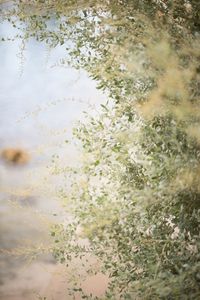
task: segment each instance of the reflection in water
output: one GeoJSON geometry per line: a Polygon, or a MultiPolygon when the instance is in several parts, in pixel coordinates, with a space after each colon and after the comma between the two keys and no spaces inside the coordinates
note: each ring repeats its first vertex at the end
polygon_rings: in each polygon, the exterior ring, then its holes
{"type": "MultiPolygon", "coordinates": [[[[45,294],[52,281],[52,276],[56,271],[55,289],[51,287],[52,292],[50,296],[60,300],[66,299],[66,289],[52,257],[45,254],[27,265],[27,260],[15,259],[21,250],[25,259],[29,254],[29,249],[33,250],[33,246],[44,245],[49,248],[48,227],[50,222],[55,220],[55,214],[62,218],[64,209],[59,205],[56,193],[57,185],[61,183],[63,179],[52,175],[50,171],[55,155],[57,160],[62,162],[62,167],[75,163],[78,157],[72,146],[67,146],[66,142],[72,135],[72,128],[76,120],[83,118],[82,110],[90,110],[92,105],[99,105],[105,98],[96,90],[94,82],[90,80],[85,72],[53,66],[64,54],[64,47],[60,47],[50,51],[40,44],[34,41],[28,43],[24,52],[24,60],[20,61],[17,55],[20,46],[18,41],[13,42],[4,42],[0,44],[0,62],[1,66],[0,97],[0,149],[1,153],[0,168],[0,187],[1,191],[0,200],[1,207],[0,220],[0,248],[4,250],[0,260],[0,299],[25,300],[37,299],[36,294],[45,294]],[[25,250],[15,249],[20,246],[25,246],[25,250]],[[61,290],[65,291],[63,295],[59,294],[61,290]],[[9,160],[13,164],[7,164],[9,160]]],[[[12,36],[13,32],[8,23],[2,23],[0,33],[12,36]]]]}
{"type": "Polygon", "coordinates": [[[22,164],[27,164],[29,162],[30,158],[29,154],[24,150],[23,149],[15,148],[5,148],[7,149],[3,149],[1,153],[1,157],[5,162],[19,165],[22,164]]]}

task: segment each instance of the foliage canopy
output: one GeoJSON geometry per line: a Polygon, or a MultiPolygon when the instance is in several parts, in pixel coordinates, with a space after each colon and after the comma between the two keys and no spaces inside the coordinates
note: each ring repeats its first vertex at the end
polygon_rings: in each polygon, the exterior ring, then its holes
{"type": "MultiPolygon", "coordinates": [[[[200,115],[199,111],[200,71],[199,59],[200,55],[200,4],[198,0],[185,1],[181,0],[171,1],[158,0],[74,1],[35,0],[30,3],[22,0],[1,11],[4,18],[23,29],[20,35],[23,40],[33,37],[53,47],[63,44],[66,48],[66,56],[60,63],[86,69],[91,77],[98,82],[98,88],[106,91],[112,100],[102,107],[102,111],[98,118],[89,117],[87,122],[74,129],[74,135],[81,141],[85,158],[79,170],[71,170],[71,189],[67,196],[70,209],[74,216],[74,221],[64,227],[57,228],[53,234],[56,238],[55,254],[60,261],[65,262],[71,259],[74,253],[81,258],[91,252],[101,260],[101,270],[110,276],[109,287],[102,299],[198,299],[200,295],[200,189],[199,185],[200,165],[200,115]],[[80,238],[89,238],[90,243],[86,245],[80,244],[80,238]]],[[[93,298],[83,294],[83,298],[93,298]]]]}

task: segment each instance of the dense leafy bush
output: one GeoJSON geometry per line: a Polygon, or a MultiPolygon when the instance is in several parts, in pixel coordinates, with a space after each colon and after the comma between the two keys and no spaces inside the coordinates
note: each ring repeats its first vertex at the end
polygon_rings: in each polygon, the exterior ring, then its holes
{"type": "Polygon", "coordinates": [[[80,168],[71,171],[71,188],[67,195],[70,211],[74,216],[73,221],[53,233],[56,237],[55,255],[63,262],[69,261],[74,255],[82,258],[90,252],[100,259],[101,267],[97,270],[110,275],[109,287],[103,299],[198,299],[200,295],[200,241],[199,236],[200,204],[199,169],[200,165],[199,102],[199,25],[200,1],[122,1],[59,1],[33,1],[31,13],[27,11],[27,3],[22,0],[12,13],[11,21],[15,22],[16,15],[25,23],[24,37],[36,36],[38,40],[46,42],[52,46],[66,43],[68,54],[61,63],[85,68],[94,80],[98,80],[99,88],[108,92],[111,99],[102,109],[100,116],[90,118],[74,130],[74,136],[81,141],[84,155],[84,160],[80,168]],[[49,29],[48,19],[55,20],[55,29],[49,29]],[[79,243],[82,238],[89,238],[89,244],[79,243]]]}

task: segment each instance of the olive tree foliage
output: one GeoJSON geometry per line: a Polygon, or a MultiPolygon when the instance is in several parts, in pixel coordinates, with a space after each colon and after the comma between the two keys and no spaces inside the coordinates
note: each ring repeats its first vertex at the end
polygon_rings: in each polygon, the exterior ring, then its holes
{"type": "MultiPolygon", "coordinates": [[[[200,4],[198,0],[184,1],[144,0],[94,1],[35,0],[30,2],[20,1],[1,11],[2,18],[9,20],[14,26],[20,26],[22,40],[34,37],[39,41],[47,43],[51,48],[60,45],[66,46],[66,56],[61,60],[61,64],[85,69],[92,78],[98,82],[98,88],[106,91],[109,99],[115,100],[102,105],[102,112],[95,118],[88,116],[88,121],[74,128],[74,136],[81,141],[84,157],[81,167],[68,173],[71,184],[70,192],[61,191],[62,196],[67,199],[67,205],[75,218],[65,226],[57,226],[51,233],[56,237],[55,256],[62,262],[67,264],[75,256],[82,258],[90,253],[96,256],[100,262],[98,270],[92,267],[88,272],[102,272],[109,275],[108,289],[102,299],[198,299],[200,295],[200,189],[199,181],[200,171],[200,114],[199,110],[200,82],[200,4]],[[90,243],[79,243],[82,238],[88,238],[90,243]]],[[[83,294],[83,298],[94,298],[83,294]]],[[[79,287],[74,291],[82,291],[79,287]]]]}

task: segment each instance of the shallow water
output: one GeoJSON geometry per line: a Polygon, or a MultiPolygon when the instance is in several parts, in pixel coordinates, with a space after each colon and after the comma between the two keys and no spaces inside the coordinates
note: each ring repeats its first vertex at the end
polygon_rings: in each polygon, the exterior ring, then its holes
{"type": "MultiPolygon", "coordinates": [[[[38,299],[39,295],[45,295],[51,285],[51,293],[48,299],[67,299],[65,291],[61,294],[60,290],[65,290],[65,274],[63,268],[56,266],[53,257],[49,254],[42,255],[38,259],[29,262],[25,257],[25,253],[20,254],[18,248],[25,246],[31,249],[33,245],[49,245],[49,235],[48,230],[49,222],[56,220],[56,213],[60,221],[66,217],[64,210],[57,196],[57,190],[65,179],[51,174],[51,168],[53,164],[53,155],[58,155],[57,160],[61,162],[64,167],[78,162],[78,153],[65,142],[72,137],[72,128],[78,119],[83,119],[83,111],[91,111],[92,105],[97,107],[106,99],[96,88],[95,84],[84,71],[79,71],[69,68],[62,68],[55,65],[64,54],[64,47],[59,47],[51,51],[43,45],[33,41],[26,44],[22,59],[19,58],[20,46],[19,40],[14,42],[1,42],[0,51],[0,151],[7,148],[20,148],[30,154],[30,161],[23,166],[7,163],[1,159],[0,164],[0,203],[1,207],[0,218],[0,246],[1,250],[0,265],[0,299],[5,300],[25,300],[38,299]],[[52,280],[55,286],[52,291],[52,280]]],[[[0,29],[1,35],[13,35],[13,31],[8,23],[2,23],[0,29]]]]}

